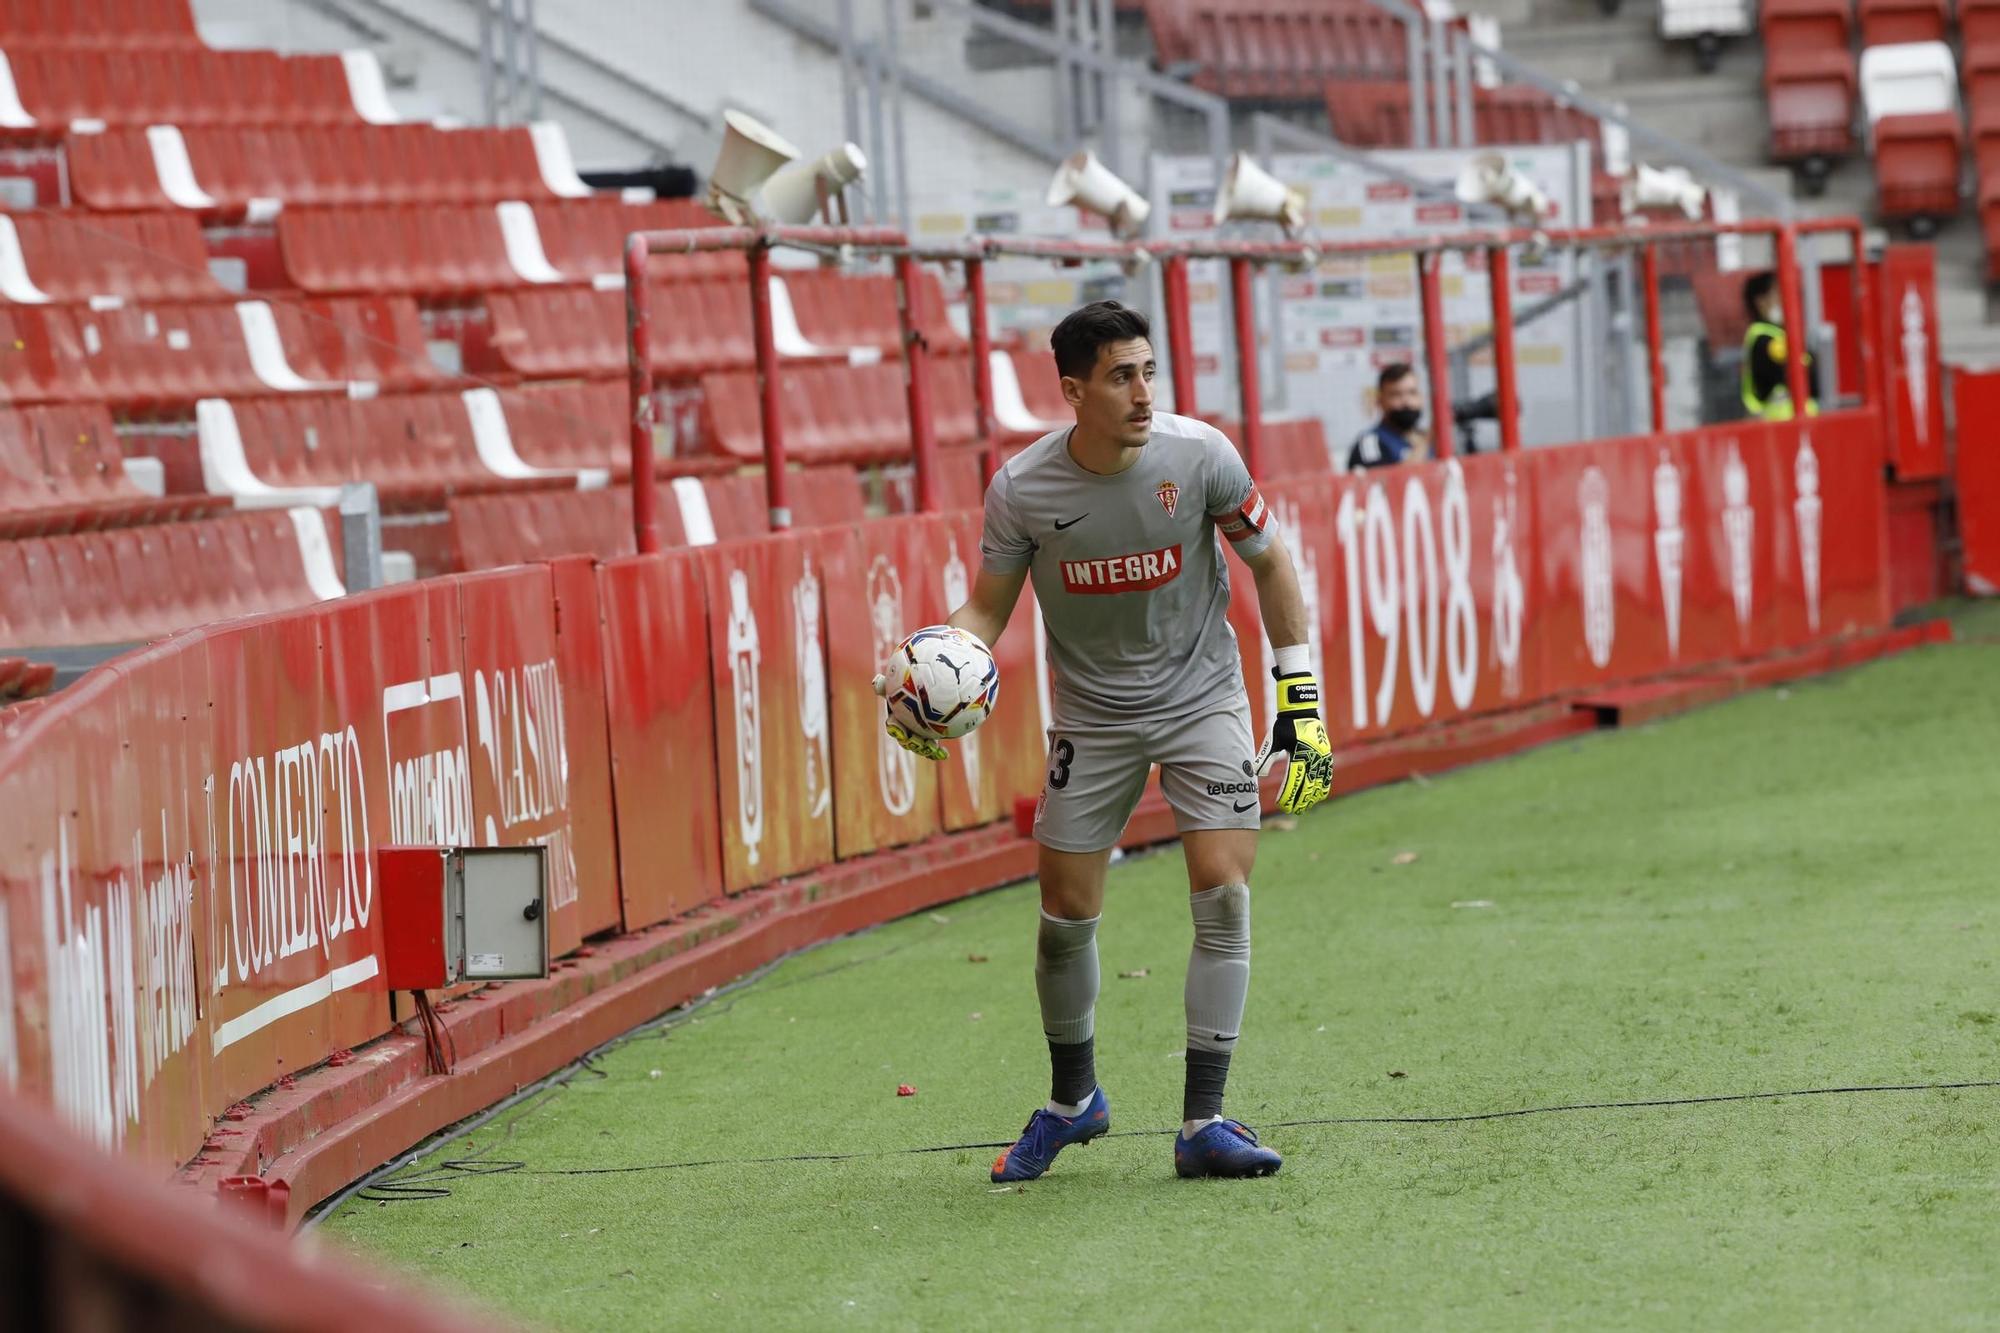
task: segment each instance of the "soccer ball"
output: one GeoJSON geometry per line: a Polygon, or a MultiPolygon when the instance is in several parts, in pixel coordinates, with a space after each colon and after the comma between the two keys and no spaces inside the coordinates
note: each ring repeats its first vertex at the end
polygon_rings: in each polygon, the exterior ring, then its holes
{"type": "Polygon", "coordinates": [[[988,649],[974,634],[949,625],[935,625],[916,630],[898,646],[885,669],[884,695],[889,716],[914,733],[940,740],[962,737],[986,721],[998,699],[999,679],[997,664],[988,649]]]}

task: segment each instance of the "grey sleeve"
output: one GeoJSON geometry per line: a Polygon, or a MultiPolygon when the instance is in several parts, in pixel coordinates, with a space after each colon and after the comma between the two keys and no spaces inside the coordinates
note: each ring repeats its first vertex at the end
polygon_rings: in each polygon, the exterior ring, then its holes
{"type": "Polygon", "coordinates": [[[1210,430],[1205,441],[1205,509],[1240,558],[1250,558],[1263,552],[1271,545],[1270,514],[1234,445],[1220,431],[1210,430]]]}
{"type": "Polygon", "coordinates": [[[982,565],[986,572],[997,574],[1013,573],[1028,568],[1035,550],[1035,543],[1018,520],[1011,502],[1006,471],[1002,470],[995,473],[985,495],[984,518],[981,542],[982,565]]]}

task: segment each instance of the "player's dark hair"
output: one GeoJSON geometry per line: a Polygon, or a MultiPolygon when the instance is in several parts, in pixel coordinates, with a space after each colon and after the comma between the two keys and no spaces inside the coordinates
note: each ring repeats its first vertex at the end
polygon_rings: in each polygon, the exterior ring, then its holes
{"type": "Polygon", "coordinates": [[[1051,333],[1050,343],[1060,375],[1071,378],[1087,379],[1093,371],[1101,348],[1112,343],[1133,339],[1150,339],[1150,325],[1144,314],[1110,299],[1085,305],[1067,315],[1051,333]]]}
{"type": "Polygon", "coordinates": [[[1415,372],[1411,364],[1404,362],[1393,362],[1382,368],[1377,379],[1378,394],[1406,378],[1414,376],[1415,372]]]}
{"type": "Polygon", "coordinates": [[[1753,321],[1763,318],[1761,307],[1764,300],[1772,291],[1776,283],[1776,275],[1768,270],[1754,274],[1745,281],[1743,287],[1743,302],[1748,315],[1753,321]]]}

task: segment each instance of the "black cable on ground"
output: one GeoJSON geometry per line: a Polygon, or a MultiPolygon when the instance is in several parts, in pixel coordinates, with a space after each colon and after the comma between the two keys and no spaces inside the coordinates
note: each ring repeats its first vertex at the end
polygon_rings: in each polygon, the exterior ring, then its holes
{"type": "MultiPolygon", "coordinates": [[[[474,1158],[447,1160],[424,1172],[369,1187],[360,1197],[383,1202],[444,1197],[452,1191],[440,1182],[455,1176],[510,1174],[547,1177],[637,1174],[711,1167],[848,1161],[966,1151],[984,1151],[1011,1147],[1013,1140],[958,1143],[840,1153],[809,1153],[740,1158],[718,1158],[604,1167],[530,1169],[522,1162],[483,1162],[474,1158]]],[[[1908,1084],[1854,1085],[1607,1102],[1549,1104],[1488,1112],[1422,1116],[1315,1117],[1264,1123],[1266,1129],[1385,1125],[1431,1126],[1473,1123],[1563,1113],[1690,1107],[1786,1098],[2000,1088],[2000,1080],[1908,1084]]],[[[1105,1138],[1158,1137],[1179,1132],[1177,1127],[1111,1132],[1105,1138]]]]}

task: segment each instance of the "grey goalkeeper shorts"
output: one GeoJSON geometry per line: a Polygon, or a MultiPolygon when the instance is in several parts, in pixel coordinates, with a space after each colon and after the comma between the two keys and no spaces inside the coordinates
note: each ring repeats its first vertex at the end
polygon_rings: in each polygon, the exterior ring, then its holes
{"type": "Polygon", "coordinates": [[[1143,792],[1151,765],[1160,765],[1162,787],[1181,831],[1260,827],[1259,797],[1254,765],[1257,748],[1252,736],[1247,699],[1239,698],[1229,705],[1188,718],[1128,726],[1052,727],[1046,777],[1035,820],[1035,840],[1055,850],[1084,853],[1109,849],[1115,845],[1143,792]]]}

